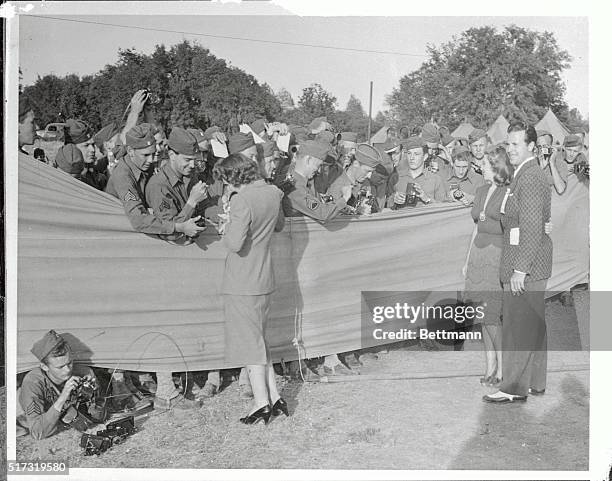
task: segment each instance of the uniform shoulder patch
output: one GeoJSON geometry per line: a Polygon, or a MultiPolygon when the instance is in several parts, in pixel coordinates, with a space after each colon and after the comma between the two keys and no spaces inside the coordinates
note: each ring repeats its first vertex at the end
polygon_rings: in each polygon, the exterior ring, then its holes
{"type": "Polygon", "coordinates": [[[160,207],[161,210],[169,210],[171,207],[171,205],[167,198],[163,198],[165,199],[161,202],[160,207]]]}
{"type": "Polygon", "coordinates": [[[306,204],[309,209],[314,210],[318,207],[319,203],[317,200],[309,198],[306,198],[306,204]]]}
{"type": "Polygon", "coordinates": [[[129,190],[128,190],[124,196],[124,201],[136,201],[137,199],[136,195],[129,190]]]}

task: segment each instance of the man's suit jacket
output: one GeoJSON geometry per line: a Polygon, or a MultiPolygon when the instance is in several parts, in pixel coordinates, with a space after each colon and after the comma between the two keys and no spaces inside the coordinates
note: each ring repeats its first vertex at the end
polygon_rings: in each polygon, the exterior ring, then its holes
{"type": "Polygon", "coordinates": [[[260,295],[272,293],[275,288],[270,245],[273,232],[282,230],[284,223],[284,217],[281,207],[282,192],[276,187],[268,184],[262,179],[247,185],[230,199],[230,219],[225,231],[223,242],[229,252],[226,258],[222,287],[222,293],[240,295],[260,295]]]}
{"type": "Polygon", "coordinates": [[[510,185],[505,206],[505,213],[502,217],[502,224],[504,232],[504,241],[502,259],[500,270],[500,278],[503,283],[508,283],[514,270],[527,273],[526,282],[550,278],[552,267],[552,242],[549,236],[545,234],[544,225],[550,220],[551,208],[551,189],[545,174],[539,166],[536,159],[531,159],[521,167],[510,185]]]}

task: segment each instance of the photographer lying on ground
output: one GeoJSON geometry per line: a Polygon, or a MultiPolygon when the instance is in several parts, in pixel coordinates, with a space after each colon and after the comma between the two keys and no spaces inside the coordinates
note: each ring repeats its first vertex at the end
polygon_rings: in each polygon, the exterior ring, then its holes
{"type": "Polygon", "coordinates": [[[30,350],[40,362],[39,366],[28,372],[24,378],[18,394],[18,402],[25,415],[25,424],[34,439],[43,439],[49,437],[56,431],[59,422],[70,405],[71,393],[85,381],[89,385],[97,386],[97,381],[93,372],[89,367],[79,365],[73,366],[72,353],[69,346],[63,338],[51,329],[30,350]]]}

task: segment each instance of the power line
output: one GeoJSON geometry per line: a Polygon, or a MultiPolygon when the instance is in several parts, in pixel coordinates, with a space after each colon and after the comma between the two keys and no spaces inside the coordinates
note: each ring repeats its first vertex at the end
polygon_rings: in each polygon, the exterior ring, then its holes
{"type": "Polygon", "coordinates": [[[379,54],[420,57],[426,57],[429,55],[412,53],[389,51],[373,50],[344,47],[339,47],[327,45],[298,43],[240,37],[217,35],[166,29],[136,26],[137,25],[125,25],[101,22],[71,19],[57,17],[37,15],[22,15],[24,16],[44,19],[48,19],[68,22],[89,24],[103,26],[115,27],[148,31],[177,34],[206,37],[264,43],[281,45],[305,47],[357,52],[379,54]]]}

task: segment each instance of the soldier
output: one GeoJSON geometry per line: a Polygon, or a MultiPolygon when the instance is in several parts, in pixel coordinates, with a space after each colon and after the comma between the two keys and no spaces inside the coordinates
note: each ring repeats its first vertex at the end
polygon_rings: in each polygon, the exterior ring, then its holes
{"type": "Polygon", "coordinates": [[[26,96],[20,95],[19,101],[18,124],[18,143],[19,151],[24,154],[29,155],[23,148],[24,145],[33,145],[36,134],[37,125],[36,124],[34,107],[26,96]]]}
{"type": "Polygon", "coordinates": [[[447,200],[447,193],[443,180],[436,174],[430,172],[424,168],[424,161],[427,151],[427,147],[420,136],[412,136],[400,142],[401,149],[399,162],[389,178],[387,189],[387,206],[391,208],[400,208],[410,205],[416,205],[417,201],[427,204],[433,201],[441,202],[447,200]]]}
{"type": "Polygon", "coordinates": [[[189,237],[193,237],[204,229],[196,224],[194,219],[190,219],[184,222],[173,222],[160,219],[148,212],[148,205],[145,199],[145,187],[152,173],[150,169],[156,149],[153,126],[145,123],[132,128],[126,135],[127,152],[125,157],[120,160],[112,173],[106,188],[106,192],[118,198],[122,201],[127,216],[135,231],[150,234],[172,234],[176,232],[185,234],[189,237]]]}
{"type": "MultiPolygon", "coordinates": [[[[471,165],[471,153],[465,149],[461,147],[461,150],[455,151],[452,161],[450,170],[443,178],[447,185],[449,201],[457,201],[462,203],[467,206],[472,205],[475,197],[476,190],[485,183],[484,177],[473,172],[471,165]]],[[[487,157],[482,160],[488,162],[487,157]]]]}
{"type": "Polygon", "coordinates": [[[338,198],[342,197],[342,188],[346,186],[350,187],[352,194],[348,202],[351,206],[356,208],[357,213],[363,213],[368,214],[379,211],[378,205],[373,205],[376,200],[372,191],[371,186],[364,185],[365,181],[371,177],[376,168],[381,162],[379,153],[375,148],[365,143],[357,145],[354,158],[348,166],[332,184],[326,192],[334,198],[338,198]],[[369,195],[361,192],[368,187],[370,188],[369,195]],[[367,196],[370,200],[365,200],[367,196]]]}
{"type": "Polygon", "coordinates": [[[351,186],[342,186],[340,198],[325,202],[309,181],[314,177],[329,152],[329,144],[320,143],[315,141],[304,141],[299,144],[299,149],[295,155],[293,169],[289,168],[288,179],[293,185],[288,191],[283,199],[283,207],[286,217],[305,215],[323,223],[337,216],[346,206],[346,202],[351,196],[351,186]]]}
{"type": "Polygon", "coordinates": [[[488,146],[488,140],[487,133],[482,129],[476,128],[468,135],[468,143],[474,160],[472,160],[474,172],[482,176],[483,165],[488,146]]]}
{"type": "Polygon", "coordinates": [[[235,154],[239,153],[256,162],[257,162],[257,149],[252,133],[247,133],[239,132],[229,137],[228,150],[230,154],[235,154]]]}
{"type": "Polygon", "coordinates": [[[444,148],[441,144],[441,136],[439,130],[434,124],[428,123],[423,126],[421,133],[421,135],[427,147],[427,157],[425,161],[427,170],[433,173],[441,172],[441,176],[449,175],[450,167],[450,159],[444,148]]]}
{"type": "Polygon", "coordinates": [[[72,391],[78,386],[82,379],[86,379],[93,383],[98,384],[93,372],[89,367],[78,365],[74,366],[71,349],[62,336],[51,330],[35,343],[31,350],[32,354],[39,360],[39,366],[28,372],[24,378],[18,394],[18,401],[25,414],[25,424],[34,439],[44,439],[55,433],[61,418],[69,406],[68,404],[72,391]]]}

